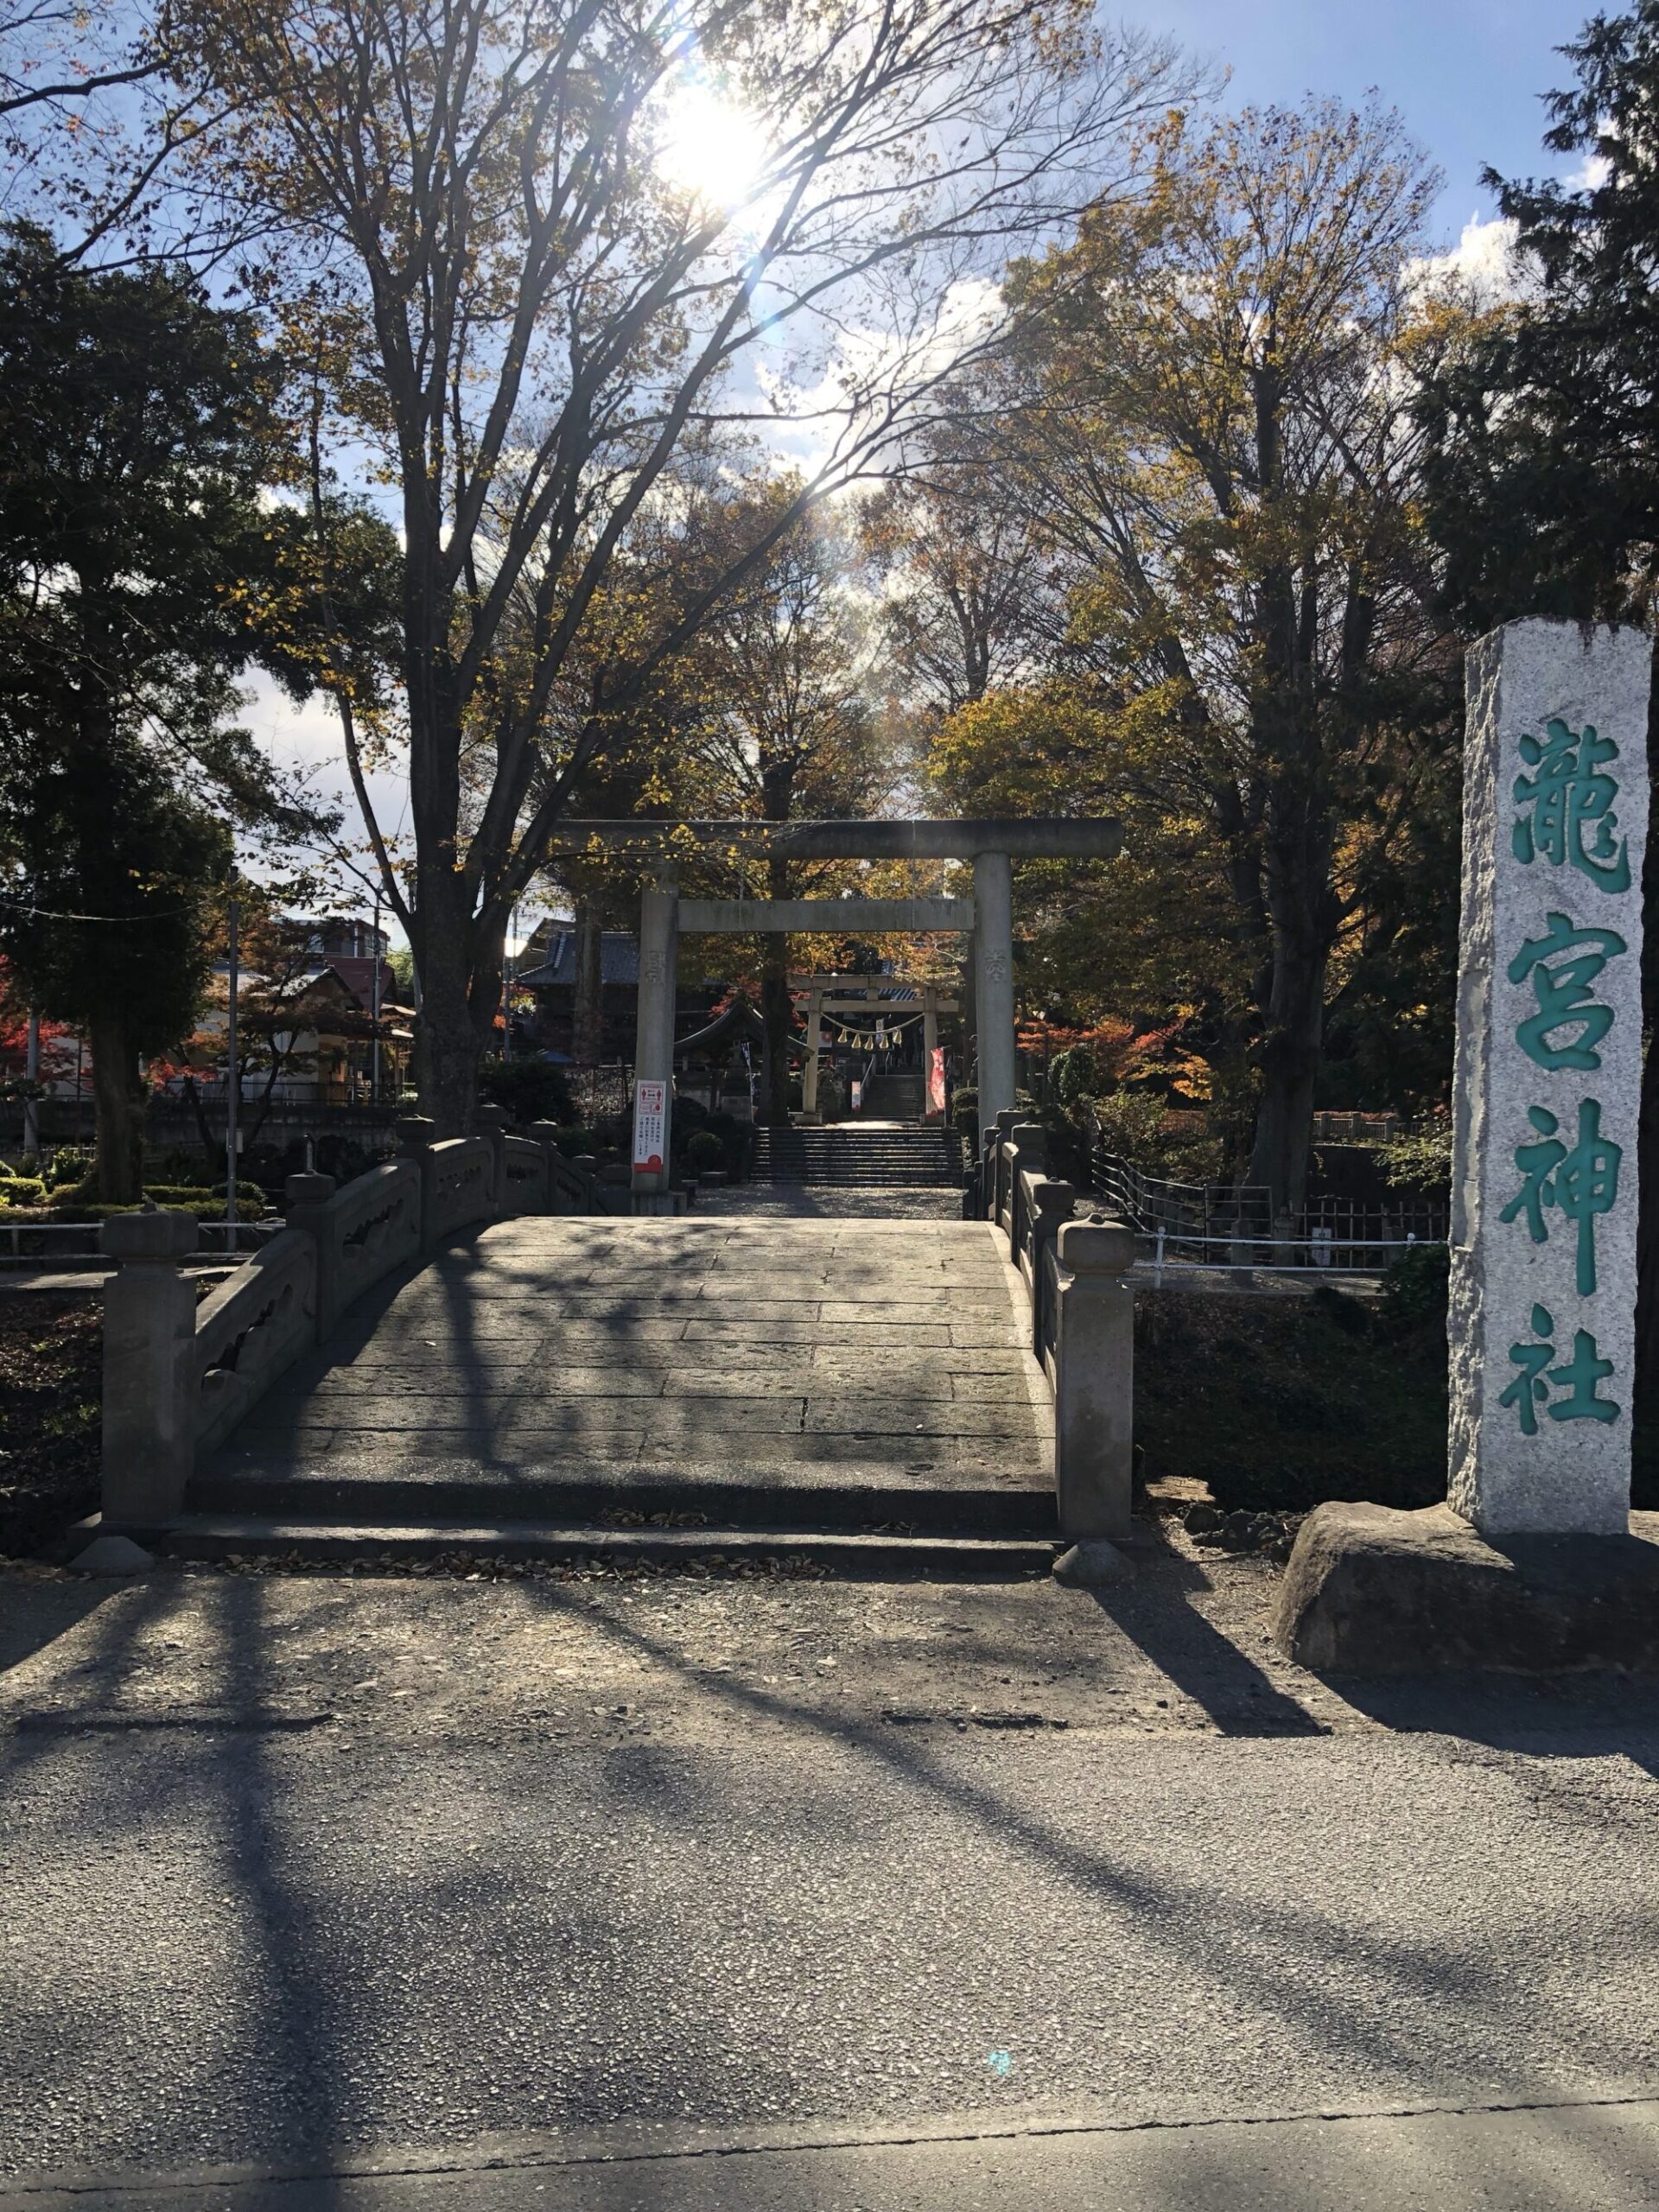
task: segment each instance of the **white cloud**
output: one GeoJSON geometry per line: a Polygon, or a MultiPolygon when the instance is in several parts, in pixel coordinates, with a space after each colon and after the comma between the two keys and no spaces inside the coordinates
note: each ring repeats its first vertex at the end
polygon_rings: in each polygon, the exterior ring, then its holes
{"type": "Polygon", "coordinates": [[[1408,275],[1414,289],[1427,293],[1449,283],[1471,291],[1478,306],[1489,307],[1521,296],[1528,289],[1525,272],[1516,254],[1517,226],[1512,219],[1474,214],[1464,226],[1456,246],[1445,253],[1423,258],[1412,264],[1408,275]]]}
{"type": "Polygon", "coordinates": [[[1600,188],[1611,177],[1612,166],[1610,159],[1592,152],[1586,156],[1580,168],[1568,174],[1562,181],[1569,189],[1578,192],[1592,192],[1600,188]]]}

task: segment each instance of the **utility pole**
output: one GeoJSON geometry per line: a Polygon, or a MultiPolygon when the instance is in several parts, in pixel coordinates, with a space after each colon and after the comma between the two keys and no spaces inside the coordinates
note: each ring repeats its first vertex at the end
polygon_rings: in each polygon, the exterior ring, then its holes
{"type": "Polygon", "coordinates": [[[502,990],[502,1008],[503,1027],[502,1056],[504,1064],[511,1059],[511,987],[512,957],[511,948],[516,938],[518,910],[515,906],[511,913],[508,935],[504,950],[504,961],[502,990]]]}
{"type": "Polygon", "coordinates": [[[382,972],[380,925],[381,900],[377,892],[373,911],[373,931],[372,949],[373,958],[372,1033],[371,1103],[377,1108],[380,1102],[381,1076],[380,1033],[382,999],[382,972]]]}
{"type": "Polygon", "coordinates": [[[238,1112],[239,1082],[238,1067],[238,905],[235,889],[236,877],[232,870],[228,906],[228,1063],[226,1157],[226,1190],[227,1254],[236,1249],[238,1160],[238,1112]]]}
{"type": "Polygon", "coordinates": [[[40,1020],[38,1010],[31,1009],[28,1017],[26,1058],[26,1080],[28,1086],[24,1106],[23,1152],[32,1162],[38,1160],[40,1151],[38,1084],[40,1063],[40,1020]]]}

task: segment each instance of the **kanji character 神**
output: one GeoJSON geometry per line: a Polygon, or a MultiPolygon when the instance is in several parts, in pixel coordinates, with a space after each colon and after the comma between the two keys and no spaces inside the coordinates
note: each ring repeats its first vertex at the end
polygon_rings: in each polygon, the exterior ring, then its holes
{"type": "Polygon", "coordinates": [[[1529,1108],[1529,1119],[1541,1141],[1518,1145],[1513,1157],[1524,1179],[1521,1189],[1499,1216],[1507,1224],[1524,1214],[1533,1243],[1545,1243],[1549,1234],[1544,1208],[1556,1206],[1578,1230],[1576,1285],[1580,1296],[1592,1295],[1598,1287],[1594,1229],[1596,1217],[1611,1211],[1617,1200],[1622,1147],[1600,1134],[1600,1103],[1586,1099],[1580,1103],[1576,1143],[1570,1148],[1560,1137],[1558,1117],[1541,1107],[1529,1108]]]}

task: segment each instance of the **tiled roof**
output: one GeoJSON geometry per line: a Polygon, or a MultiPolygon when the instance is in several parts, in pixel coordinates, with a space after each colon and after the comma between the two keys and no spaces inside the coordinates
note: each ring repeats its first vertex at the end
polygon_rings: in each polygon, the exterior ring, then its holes
{"type": "MultiPolygon", "coordinates": [[[[545,963],[516,976],[515,982],[537,989],[574,988],[576,974],[576,937],[574,929],[557,932],[545,963]]],[[[637,985],[639,972],[638,939],[631,931],[607,931],[601,932],[601,982],[605,985],[637,985]]]]}

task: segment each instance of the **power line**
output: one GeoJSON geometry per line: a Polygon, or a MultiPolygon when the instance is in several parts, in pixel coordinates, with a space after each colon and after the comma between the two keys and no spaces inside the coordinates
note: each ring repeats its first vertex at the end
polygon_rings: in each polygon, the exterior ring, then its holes
{"type": "Polygon", "coordinates": [[[32,902],[6,897],[0,893],[0,904],[28,914],[32,918],[89,924],[132,924],[173,918],[190,912],[193,909],[182,906],[141,913],[118,916],[88,914],[43,909],[32,902]]]}

